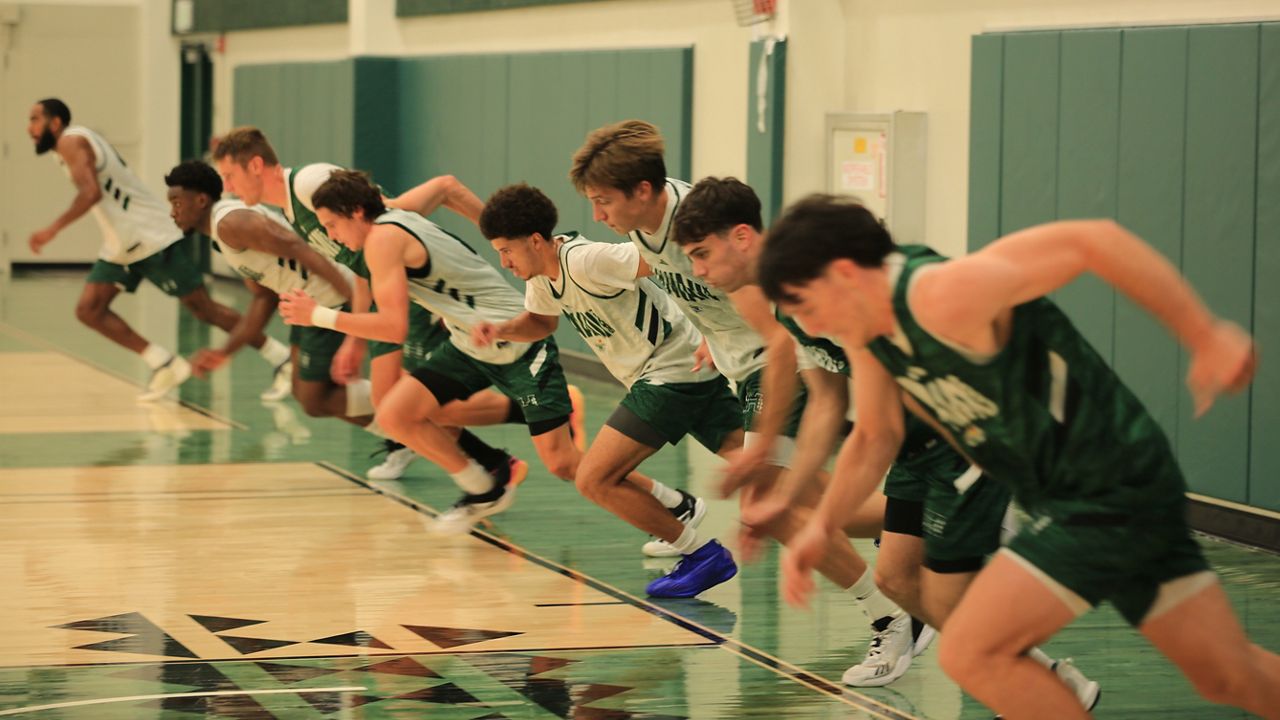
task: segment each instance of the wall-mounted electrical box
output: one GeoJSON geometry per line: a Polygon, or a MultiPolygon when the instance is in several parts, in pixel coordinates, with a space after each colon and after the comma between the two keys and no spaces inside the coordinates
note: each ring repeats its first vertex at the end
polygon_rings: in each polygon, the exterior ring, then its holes
{"type": "Polygon", "coordinates": [[[827,162],[826,188],[829,193],[855,196],[886,223],[896,242],[900,244],[925,243],[927,117],[925,113],[897,111],[890,113],[831,113],[826,116],[827,162]]]}

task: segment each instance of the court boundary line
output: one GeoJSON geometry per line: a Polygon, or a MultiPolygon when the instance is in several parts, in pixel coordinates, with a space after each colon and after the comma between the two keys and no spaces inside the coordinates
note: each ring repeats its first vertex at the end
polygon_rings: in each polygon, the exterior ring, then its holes
{"type": "MultiPolygon", "coordinates": [[[[577,646],[554,648],[541,647],[535,648],[522,647],[509,649],[463,648],[442,648],[437,651],[390,651],[359,653],[334,653],[324,654],[250,657],[246,656],[223,658],[181,658],[149,660],[134,660],[69,663],[52,663],[6,666],[0,665],[0,670],[73,668],[80,669],[118,667],[141,665],[176,665],[210,663],[276,662],[291,661],[403,657],[437,657],[459,655],[477,655],[515,653],[534,653],[607,652],[623,650],[692,649],[714,649],[718,647],[717,642],[708,642],[577,646]]],[[[370,649],[363,646],[356,649],[370,649]]],[[[304,641],[296,644],[309,644],[304,641]]]]}
{"type": "Polygon", "coordinates": [[[104,697],[0,710],[0,716],[16,715],[55,709],[154,699],[263,695],[296,694],[312,694],[326,692],[352,692],[369,690],[363,686],[343,686],[330,688],[296,688],[226,691],[210,691],[179,693],[166,693],[104,697]]]}
{"type": "MultiPolygon", "coordinates": [[[[24,342],[39,346],[68,358],[76,362],[102,372],[139,389],[146,389],[134,380],[88,359],[84,358],[53,342],[12,325],[0,319],[0,330],[24,342]]],[[[210,419],[226,424],[229,428],[220,428],[215,430],[228,430],[232,428],[249,431],[250,426],[222,416],[207,408],[180,398],[172,399],[167,396],[162,400],[173,402],[210,419]]],[[[198,432],[202,430],[191,430],[191,432],[198,432]]]]}
{"type": "MultiPolygon", "coordinates": [[[[469,534],[485,543],[576,581],[709,640],[716,646],[818,693],[858,709],[882,720],[925,720],[894,708],[871,697],[843,687],[787,661],[723,635],[651,602],[642,599],[577,570],[566,567],[511,542],[473,527],[469,534]]],[[[342,478],[420,513],[434,517],[439,516],[439,511],[427,504],[384,488],[375,486],[346,469],[327,461],[317,461],[316,465],[342,478]]]]}

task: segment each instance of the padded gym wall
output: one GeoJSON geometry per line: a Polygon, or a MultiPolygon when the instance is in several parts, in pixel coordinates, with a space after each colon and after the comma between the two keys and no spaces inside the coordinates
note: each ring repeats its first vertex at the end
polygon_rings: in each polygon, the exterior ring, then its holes
{"type": "MultiPolygon", "coordinates": [[[[1263,349],[1280,341],[1280,293],[1261,281],[1267,269],[1280,270],[1280,172],[1280,25],[1271,22],[1173,27],[997,33],[975,36],[972,49],[969,225],[968,248],[977,249],[998,236],[1050,219],[1112,217],[1150,243],[1182,271],[1217,313],[1253,331],[1263,349]]],[[[1193,492],[1280,510],[1280,451],[1261,433],[1280,424],[1280,374],[1263,363],[1257,381],[1248,393],[1220,400],[1208,416],[1195,420],[1185,386],[1186,356],[1164,328],[1096,278],[1086,276],[1054,295],[1076,324],[1133,389],[1170,435],[1193,492]]]]}

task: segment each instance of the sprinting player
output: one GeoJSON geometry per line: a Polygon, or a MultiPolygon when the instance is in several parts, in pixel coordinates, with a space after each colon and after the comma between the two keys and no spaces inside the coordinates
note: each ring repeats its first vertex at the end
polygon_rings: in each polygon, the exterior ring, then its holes
{"type": "MultiPolygon", "coordinates": [[[[570,176],[571,183],[591,202],[594,219],[630,239],[652,272],[654,282],[663,287],[701,333],[716,367],[735,383],[747,427],[746,452],[769,466],[760,487],[770,487],[789,462],[789,443],[769,443],[783,446],[775,449],[762,444],[753,424],[755,411],[772,406],[760,390],[766,356],[763,338],[744,318],[745,314],[759,321],[760,309],[749,307],[742,314],[726,294],[711,287],[693,275],[692,264],[673,239],[673,220],[689,191],[689,183],[666,177],[663,137],[651,123],[633,119],[603,127],[591,132],[574,156],[570,176]]],[[[873,633],[867,665],[850,669],[849,678],[863,684],[885,684],[908,669],[915,636],[911,619],[881,593],[868,566],[844,537],[832,541],[824,574],[840,587],[847,588],[871,620],[873,633]]],[[[883,498],[872,498],[852,525],[857,535],[874,537],[880,532],[884,509],[883,498]]],[[[776,438],[788,416],[795,419],[799,413],[788,413],[796,398],[794,380],[783,404],[778,402],[766,424],[772,425],[766,437],[776,438]]],[[[800,526],[790,514],[768,524],[768,534],[785,543],[800,526]]],[[[740,495],[741,512],[750,519],[768,495],[754,488],[740,495]]],[[[794,375],[796,365],[772,369],[794,375]]],[[[818,497],[810,496],[810,506],[818,497]]]]}
{"type": "MultiPolygon", "coordinates": [[[[999,548],[1002,520],[1011,495],[1006,487],[985,476],[921,420],[905,417],[903,445],[885,479],[885,527],[875,568],[875,581],[892,600],[935,627],[941,627],[987,558],[999,548]]],[[[764,242],[760,200],[749,186],[733,178],[706,178],[699,182],[685,200],[676,219],[676,240],[691,259],[696,275],[736,299],[747,289],[758,293],[757,269],[764,242]]],[[[814,374],[832,379],[824,393],[837,394],[847,402],[849,366],[845,352],[832,342],[806,334],[792,319],[778,312],[777,317],[787,342],[776,351],[782,360],[797,347],[809,354],[814,364],[827,369],[805,374],[805,382],[812,382],[814,374]]],[[[1027,654],[1054,670],[1076,694],[1085,710],[1093,709],[1101,690],[1068,661],[1055,661],[1035,647],[1027,654]]],[[[810,451],[799,438],[797,455],[815,466],[829,457],[837,434],[827,426],[819,444],[810,451]]],[[[906,649],[885,648],[880,657],[893,668],[893,658],[904,656],[906,649]]],[[[794,503],[784,491],[775,502],[784,509],[794,503]]],[[[857,665],[844,679],[847,684],[858,685],[857,665]]],[[[769,380],[790,380],[790,376],[766,377],[766,394],[773,393],[769,380]]],[[[790,483],[803,485],[810,475],[792,477],[790,483]]]]}
{"type": "MultiPolygon", "coordinates": [[[[288,322],[332,327],[352,335],[395,342],[404,336],[408,302],[421,304],[443,319],[451,336],[411,375],[399,380],[377,410],[377,422],[392,436],[442,467],[463,491],[463,497],[437,520],[437,529],[446,533],[467,531],[480,518],[505,510],[513,502],[515,485],[508,471],[486,470],[474,455],[459,446],[444,429],[458,401],[491,386],[520,403],[534,446],[545,466],[558,478],[574,480],[581,454],[570,433],[571,402],[553,338],[530,343],[501,341],[478,348],[471,340],[471,329],[481,321],[503,322],[523,312],[521,297],[489,264],[462,241],[414,212],[386,208],[380,194],[364,173],[339,170],[312,197],[326,232],[366,258],[378,311],[370,314],[329,313],[300,292],[287,297],[281,309],[288,322]]],[[[691,516],[695,498],[673,491],[678,498],[670,506],[672,514],[691,516]]],[[[628,480],[648,490],[657,483],[634,472],[628,480]]]]}
{"type": "MultiPolygon", "coordinates": [[[[92,210],[103,235],[103,245],[88,277],[76,308],[77,320],[139,356],[153,372],[139,401],[157,400],[189,378],[192,370],[186,359],[143,338],[110,308],[119,292],[133,293],[144,278],[178,301],[199,320],[229,332],[239,321],[239,313],[213,300],[207,292],[201,272],[178,244],[184,235],[173,223],[164,205],[128,167],[117,151],[98,132],[72,123],[69,107],[55,97],[38,101],[30,110],[28,130],[38,155],[54,150],[78,191],[70,207],[48,226],[32,234],[28,244],[37,255],[65,227],[92,210]]],[[[247,340],[273,368],[273,381],[263,397],[284,397],[291,383],[288,347],[259,333],[247,340]]]]}
{"type": "MultiPolygon", "coordinates": [[[[172,218],[184,232],[197,231],[211,238],[213,247],[244,280],[253,297],[249,308],[221,348],[200,350],[192,364],[200,375],[220,368],[253,334],[261,332],[276,310],[279,295],[295,289],[303,289],[328,308],[343,308],[350,300],[353,275],[349,269],[321,256],[300,239],[279,215],[262,205],[251,207],[236,199],[222,199],[222,182],[217,172],[204,162],[188,161],[173,168],[165,177],[172,218]]],[[[355,380],[342,385],[332,381],[329,368],[333,356],[344,340],[344,336],[329,329],[292,327],[290,337],[293,371],[293,395],[311,417],[338,417],[363,427],[371,421],[373,412],[368,380],[355,380]]]]}
{"type": "MultiPolygon", "coordinates": [[[[226,188],[251,207],[262,202],[279,208],[296,233],[322,255],[350,268],[356,274],[351,304],[353,313],[368,312],[373,308],[368,283],[368,268],[362,255],[329,238],[316,216],[311,196],[340,167],[329,163],[313,163],[294,168],[283,168],[269,141],[257,127],[235,128],[220,139],[213,154],[226,188]]],[[[369,390],[374,407],[403,374],[405,366],[413,367],[445,338],[434,318],[427,312],[410,310],[407,335],[401,343],[375,342],[367,347],[371,360],[369,390]]],[[[450,176],[440,176],[410,190],[390,202],[426,215],[443,205],[475,223],[481,203],[467,188],[450,176]]],[[[496,393],[482,393],[452,408],[458,427],[492,424],[509,421],[522,422],[517,407],[496,393]]],[[[344,386],[358,380],[367,342],[364,338],[348,336],[333,356],[330,370],[333,381],[344,386]]],[[[392,480],[401,476],[415,455],[388,437],[376,423],[367,428],[384,440],[385,460],[368,471],[372,480],[392,480]]],[[[513,459],[505,452],[491,447],[466,430],[458,438],[473,456],[485,458],[486,468],[504,472],[513,459]]]]}
{"type": "Polygon", "coordinates": [[[809,570],[852,503],[873,490],[902,443],[904,402],[1012,492],[1032,518],[978,575],[948,619],[941,643],[940,664],[968,692],[1007,718],[1085,718],[1088,714],[1052,672],[1025,654],[1093,605],[1108,600],[1183,672],[1206,698],[1271,718],[1280,718],[1280,657],[1249,642],[1185,522],[1186,484],[1167,440],[1156,422],[1047,295],[1087,271],[1095,273],[1163,321],[1191,352],[1188,380],[1200,415],[1220,392],[1242,390],[1254,372],[1253,341],[1239,328],[1212,315],[1167,260],[1112,221],[1060,221],[1013,233],[964,258],[949,260],[921,246],[897,246],[869,210],[847,199],[816,195],[796,204],[772,227],[759,266],[761,286],[810,333],[838,337],[851,357],[859,419],[839,456],[836,478],[784,564],[785,594],[794,601],[810,591],[809,570]]]}
{"type": "Polygon", "coordinates": [[[551,336],[563,314],[628,393],[600,430],[578,466],[574,480],[581,494],[634,526],[671,545],[682,558],[672,572],[651,582],[645,591],[653,597],[693,597],[737,574],[732,556],[717,540],[699,536],[695,527],[681,524],[651,493],[625,480],[628,474],[663,447],[689,435],[715,454],[737,451],[742,443],[741,410],[724,377],[708,366],[689,367],[702,338],[665,292],[648,279],[648,268],[633,245],[594,243],[574,233],[554,235],[558,214],[553,202],[537,189],[523,184],[504,187],[490,196],[480,217],[480,229],[498,254],[502,266],[526,283],[523,313],[503,322],[481,321],[471,329],[475,343],[485,348],[499,342],[535,342],[551,336]]]}

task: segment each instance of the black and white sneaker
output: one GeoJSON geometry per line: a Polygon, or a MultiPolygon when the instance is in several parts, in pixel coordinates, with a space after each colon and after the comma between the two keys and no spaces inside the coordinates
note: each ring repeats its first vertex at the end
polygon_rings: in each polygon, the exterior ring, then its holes
{"type": "Polygon", "coordinates": [[[408,467],[418,456],[413,450],[391,439],[385,439],[383,448],[374,452],[373,457],[381,453],[386,453],[386,457],[382,463],[369,469],[366,474],[370,480],[395,480],[400,478],[408,467]]]}
{"type": "Polygon", "coordinates": [[[434,532],[441,535],[455,535],[467,533],[480,519],[505,511],[514,503],[516,486],[512,481],[512,469],[509,465],[492,472],[496,483],[494,489],[482,494],[465,494],[449,509],[438,516],[433,525],[434,532]]]}
{"type": "MultiPolygon", "coordinates": [[[[707,510],[707,502],[701,498],[692,495],[686,491],[677,489],[682,498],[680,504],[673,508],[668,508],[670,512],[687,527],[697,528],[705,517],[707,510]]],[[[678,557],[682,554],[671,544],[660,539],[651,537],[642,547],[642,551],[646,556],[659,558],[670,557],[678,557]]]]}

